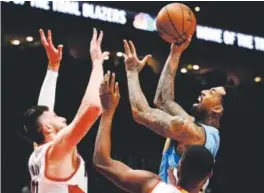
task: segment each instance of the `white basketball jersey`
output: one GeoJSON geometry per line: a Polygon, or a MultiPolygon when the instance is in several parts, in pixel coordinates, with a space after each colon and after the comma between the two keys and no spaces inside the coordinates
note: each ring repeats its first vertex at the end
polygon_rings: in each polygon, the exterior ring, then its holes
{"type": "Polygon", "coordinates": [[[186,191],[184,192],[181,191],[175,187],[171,185],[167,184],[163,182],[159,182],[154,188],[151,193],[186,193],[186,191]]]}
{"type": "Polygon", "coordinates": [[[67,179],[50,179],[45,176],[45,165],[46,160],[45,158],[48,147],[50,147],[51,143],[48,143],[41,146],[37,147],[31,155],[28,162],[28,165],[31,177],[31,193],[87,193],[88,183],[88,177],[86,172],[85,163],[83,159],[82,159],[80,155],[78,155],[79,162],[79,166],[78,168],[74,173],[74,174],[67,179]]]}

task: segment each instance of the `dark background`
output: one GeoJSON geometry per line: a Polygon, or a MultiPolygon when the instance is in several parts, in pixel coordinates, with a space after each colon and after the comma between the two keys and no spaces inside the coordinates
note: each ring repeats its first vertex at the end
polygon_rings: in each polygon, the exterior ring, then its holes
{"type": "MultiPolygon", "coordinates": [[[[47,61],[44,49],[39,45],[38,28],[52,29],[54,44],[64,44],[63,59],[58,80],[55,111],[59,114],[66,117],[70,123],[78,108],[90,76],[91,64],[89,56],[89,44],[93,27],[104,31],[103,50],[111,51],[111,58],[104,63],[104,69],[116,72],[121,90],[121,100],[115,118],[113,126],[113,157],[120,160],[137,169],[141,168],[157,173],[159,167],[163,146],[165,139],[159,136],[133,121],[128,99],[127,84],[122,59],[116,57],[115,53],[122,50],[122,38],[133,40],[140,55],[152,54],[162,68],[169,51],[169,45],[160,38],[157,33],[138,30],[132,27],[133,14],[137,12],[146,12],[155,16],[158,12],[167,2],[89,2],[131,11],[127,25],[121,25],[40,10],[26,6],[18,6],[11,3],[1,3],[2,33],[2,104],[2,193],[19,193],[24,186],[29,185],[29,177],[27,169],[27,160],[32,150],[32,145],[21,135],[21,121],[25,110],[37,103],[38,96],[46,71],[47,61]],[[10,46],[10,39],[18,37],[25,37],[29,35],[34,36],[34,43],[25,42],[18,46],[10,46]]],[[[263,127],[263,81],[259,83],[253,82],[256,75],[264,77],[264,52],[250,50],[197,40],[194,35],[191,45],[183,55],[180,63],[182,67],[189,63],[200,65],[201,70],[195,73],[177,74],[175,87],[177,101],[188,110],[191,106],[192,102],[196,99],[200,89],[226,83],[231,72],[241,81],[237,88],[240,93],[239,98],[232,105],[232,110],[226,113],[221,126],[221,145],[218,153],[215,171],[209,187],[208,192],[217,193],[246,193],[263,192],[262,183],[264,178],[263,127]]],[[[256,2],[185,2],[192,10],[197,5],[201,7],[201,12],[195,12],[199,24],[264,37],[263,20],[261,16],[264,3],[256,2]]],[[[89,191],[93,193],[116,192],[121,192],[92,168],[92,156],[98,125],[98,121],[79,146],[80,153],[87,162],[89,178],[89,191]]],[[[155,73],[148,65],[140,74],[142,88],[150,104],[152,103],[160,73],[155,73]]]]}

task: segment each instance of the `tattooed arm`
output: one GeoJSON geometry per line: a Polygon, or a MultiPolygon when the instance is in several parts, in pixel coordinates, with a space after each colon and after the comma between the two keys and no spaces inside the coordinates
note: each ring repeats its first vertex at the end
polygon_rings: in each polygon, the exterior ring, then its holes
{"type": "Polygon", "coordinates": [[[182,116],[172,116],[169,114],[158,109],[152,108],[149,105],[140,87],[138,74],[143,67],[147,60],[149,56],[146,56],[142,61],[138,60],[136,53],[135,47],[131,41],[129,41],[130,47],[126,41],[124,41],[125,53],[125,63],[128,82],[129,98],[131,104],[132,112],[135,121],[146,126],[158,134],[162,136],[174,139],[185,144],[204,144],[204,133],[202,128],[198,127],[193,121],[182,116]]]}
{"type": "Polygon", "coordinates": [[[184,144],[204,144],[204,133],[203,129],[197,126],[192,120],[188,119],[181,116],[172,116],[169,114],[158,109],[152,108],[149,106],[142,92],[139,85],[138,75],[129,73],[128,77],[129,97],[131,105],[133,117],[135,121],[147,127],[158,134],[164,137],[171,138],[180,142],[184,144]]]}
{"type": "Polygon", "coordinates": [[[188,41],[180,46],[177,47],[176,45],[172,44],[171,47],[171,51],[165,64],[159,81],[154,101],[154,103],[159,109],[163,110],[171,115],[176,116],[182,116],[186,118],[191,118],[190,115],[185,112],[179,104],[175,102],[174,97],[174,83],[176,74],[178,67],[180,57],[182,53],[187,47],[190,42],[189,38],[188,41]]]}

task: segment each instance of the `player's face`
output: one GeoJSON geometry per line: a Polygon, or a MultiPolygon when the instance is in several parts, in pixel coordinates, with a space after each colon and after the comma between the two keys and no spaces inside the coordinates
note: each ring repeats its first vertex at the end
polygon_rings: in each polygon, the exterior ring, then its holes
{"type": "Polygon", "coordinates": [[[63,128],[67,126],[66,119],[63,117],[58,116],[55,112],[51,111],[45,111],[41,117],[41,124],[47,127],[50,131],[51,132],[56,133],[62,129],[63,128]]]}
{"type": "Polygon", "coordinates": [[[226,93],[224,87],[220,86],[218,87],[214,87],[210,89],[201,91],[201,93],[197,100],[198,100],[198,103],[195,103],[193,106],[195,111],[199,113],[200,112],[207,112],[205,113],[210,114],[213,112],[218,113],[222,113],[223,111],[222,102],[222,98],[226,93]]]}

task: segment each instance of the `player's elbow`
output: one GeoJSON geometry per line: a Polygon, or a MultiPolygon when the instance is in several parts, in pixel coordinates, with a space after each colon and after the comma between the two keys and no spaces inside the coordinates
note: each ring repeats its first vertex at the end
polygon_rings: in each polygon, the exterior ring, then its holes
{"type": "Polygon", "coordinates": [[[100,159],[100,157],[96,155],[93,157],[93,165],[96,170],[100,173],[102,173],[100,174],[104,173],[109,170],[110,164],[111,166],[110,162],[112,161],[108,160],[104,160],[100,159]]]}
{"type": "Polygon", "coordinates": [[[138,108],[133,108],[132,106],[131,111],[132,109],[132,115],[133,119],[137,122],[137,121],[139,117],[140,112],[138,108]]]}
{"type": "Polygon", "coordinates": [[[147,109],[143,110],[141,110],[137,108],[132,108],[132,114],[134,121],[136,121],[138,123],[142,124],[142,120],[144,116],[143,115],[147,109]]]}
{"type": "Polygon", "coordinates": [[[153,101],[154,105],[158,108],[162,108],[164,102],[160,97],[156,96],[155,97],[153,101]]]}
{"type": "Polygon", "coordinates": [[[157,93],[153,101],[154,105],[158,108],[162,110],[166,109],[166,103],[170,100],[165,98],[162,96],[162,93],[159,93],[157,96],[157,93]]]}
{"type": "Polygon", "coordinates": [[[103,175],[105,172],[106,174],[107,168],[106,170],[107,167],[105,165],[94,162],[94,164],[93,165],[96,171],[103,175]]]}
{"type": "Polygon", "coordinates": [[[100,160],[99,158],[98,160],[98,156],[94,155],[93,160],[93,165],[96,170],[101,168],[103,165],[101,161],[100,160]]]}

